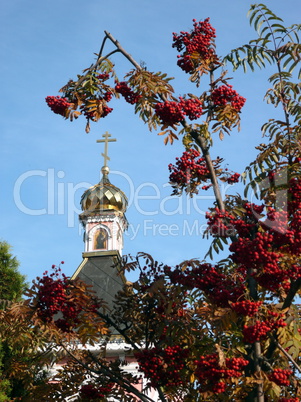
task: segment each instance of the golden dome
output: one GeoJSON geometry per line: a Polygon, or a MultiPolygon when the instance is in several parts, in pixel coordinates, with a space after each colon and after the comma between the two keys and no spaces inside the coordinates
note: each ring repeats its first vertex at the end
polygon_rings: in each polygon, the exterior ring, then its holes
{"type": "Polygon", "coordinates": [[[107,176],[109,171],[107,167],[102,168],[103,178],[98,184],[93,186],[86,190],[82,196],[81,201],[81,207],[84,212],[97,212],[105,210],[116,210],[121,212],[125,212],[127,207],[128,202],[125,194],[118,188],[112,184],[110,182],[107,176]]]}

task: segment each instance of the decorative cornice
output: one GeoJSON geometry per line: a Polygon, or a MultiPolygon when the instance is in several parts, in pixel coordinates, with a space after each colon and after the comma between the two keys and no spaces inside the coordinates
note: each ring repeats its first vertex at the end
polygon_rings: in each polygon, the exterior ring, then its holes
{"type": "Polygon", "coordinates": [[[86,214],[88,213],[83,213],[79,215],[79,219],[82,224],[84,228],[87,223],[108,222],[113,222],[118,220],[120,221],[121,220],[123,224],[125,231],[128,227],[128,222],[124,214],[123,214],[119,212],[109,212],[105,212],[101,214],[97,213],[86,214]]]}
{"type": "Polygon", "coordinates": [[[83,252],[82,254],[83,258],[97,257],[104,256],[109,256],[116,257],[120,262],[121,258],[120,254],[118,250],[109,250],[107,251],[99,251],[83,252]]]}

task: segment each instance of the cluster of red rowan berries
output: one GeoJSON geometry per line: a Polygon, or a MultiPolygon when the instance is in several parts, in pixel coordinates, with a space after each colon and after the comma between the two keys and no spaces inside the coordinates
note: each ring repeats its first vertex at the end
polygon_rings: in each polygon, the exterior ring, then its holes
{"type": "MultiPolygon", "coordinates": [[[[95,84],[98,89],[98,94],[91,96],[84,92],[80,92],[78,95],[83,102],[80,108],[82,114],[88,119],[94,121],[97,114],[101,110],[101,117],[105,117],[114,110],[107,106],[107,102],[110,102],[113,96],[112,89],[107,85],[102,83],[111,77],[109,73],[102,73],[94,76],[94,80],[96,78],[95,84]],[[89,101],[87,100],[91,99],[102,105],[99,107],[97,112],[87,105],[85,101],[89,101]]],[[[66,97],[65,98],[58,96],[46,96],[46,102],[51,109],[54,113],[59,114],[66,117],[66,112],[72,105],[74,108],[74,104],[70,103],[66,97]]]]}
{"type": "Polygon", "coordinates": [[[241,238],[245,238],[249,239],[252,234],[257,231],[258,227],[258,220],[262,211],[263,211],[264,206],[258,206],[254,204],[245,203],[243,204],[244,212],[244,217],[236,216],[232,215],[227,211],[222,211],[216,208],[211,212],[206,214],[206,218],[208,222],[208,228],[212,235],[226,237],[234,236],[238,234],[241,238]]]}
{"type": "Polygon", "coordinates": [[[238,271],[245,276],[249,268],[253,270],[253,275],[261,286],[266,289],[272,291],[276,291],[281,287],[286,290],[289,287],[290,281],[294,280],[301,276],[301,268],[296,264],[288,270],[280,262],[284,252],[289,252],[296,254],[300,254],[301,250],[301,238],[300,234],[301,214],[297,210],[288,222],[286,212],[277,212],[271,207],[268,208],[267,221],[260,221],[264,205],[258,205],[246,203],[243,205],[245,212],[244,217],[235,217],[226,211],[221,211],[216,208],[213,212],[207,214],[208,224],[208,228],[213,236],[219,236],[226,237],[238,235],[237,240],[230,245],[231,257],[233,261],[239,265],[238,271]]]}
{"type": "Polygon", "coordinates": [[[290,269],[286,269],[284,265],[280,263],[284,254],[289,253],[296,255],[300,255],[301,251],[301,235],[300,231],[301,223],[301,186],[298,179],[295,178],[290,180],[290,185],[287,200],[287,210],[275,210],[272,206],[267,208],[266,220],[261,220],[263,216],[264,205],[259,205],[248,203],[242,204],[245,212],[243,217],[236,217],[225,211],[221,211],[216,208],[212,213],[207,213],[208,227],[213,236],[221,236],[226,237],[238,235],[237,240],[230,245],[231,257],[233,261],[239,265],[238,271],[245,275],[249,268],[253,270],[253,275],[262,287],[273,292],[278,291],[280,287],[287,291],[292,280],[295,280],[301,276],[301,268],[297,264],[293,264],[290,269]],[[294,208],[300,208],[295,211],[294,208]]]}
{"type": "Polygon", "coordinates": [[[294,178],[290,179],[289,183],[287,207],[289,223],[290,223],[290,228],[294,234],[294,238],[290,245],[290,250],[293,254],[297,254],[297,255],[301,253],[301,233],[300,229],[301,225],[301,178],[294,178]]]}
{"type": "Polygon", "coordinates": [[[229,221],[229,225],[232,229],[232,231],[231,235],[234,235],[236,231],[236,234],[243,238],[249,238],[252,233],[257,230],[257,223],[256,221],[255,223],[253,219],[248,219],[246,215],[244,218],[234,217],[230,217],[229,221]]]}
{"type": "MultiPolygon", "coordinates": [[[[184,190],[188,193],[198,192],[198,186],[202,183],[204,183],[202,189],[206,190],[210,185],[210,174],[206,163],[205,158],[201,157],[199,152],[194,149],[190,149],[189,151],[185,151],[180,158],[176,158],[176,165],[170,164],[168,166],[170,173],[169,179],[173,187],[178,191],[177,189],[184,190]],[[209,186],[204,185],[209,182],[209,186]]],[[[218,158],[212,161],[214,168],[218,169],[222,160],[218,158]]]]}
{"type": "Polygon", "coordinates": [[[97,74],[96,78],[102,81],[105,81],[109,79],[110,78],[110,74],[108,73],[102,73],[98,75],[97,74]]]}
{"type": "Polygon", "coordinates": [[[99,93],[96,99],[94,98],[101,106],[98,111],[92,110],[84,104],[82,105],[81,110],[85,117],[93,121],[96,121],[96,117],[97,113],[101,110],[101,118],[103,118],[113,111],[113,108],[108,107],[107,103],[111,101],[113,97],[113,93],[111,88],[107,84],[101,84],[110,78],[110,73],[102,73],[96,76],[97,79],[102,82],[102,83],[98,83],[99,93]]]}
{"type": "Polygon", "coordinates": [[[240,237],[230,245],[229,249],[232,253],[231,258],[234,262],[240,265],[247,271],[248,267],[254,271],[253,275],[261,286],[271,291],[276,291],[284,284],[282,283],[288,276],[288,272],[284,270],[279,263],[280,258],[284,255],[277,250],[273,251],[273,235],[267,232],[257,232],[253,239],[240,237]]]}
{"type": "Polygon", "coordinates": [[[116,92],[119,93],[125,98],[126,102],[130,103],[131,104],[136,104],[139,100],[141,97],[142,96],[138,94],[133,91],[132,90],[125,81],[120,82],[116,83],[115,88],[116,92]]]}
{"type": "Polygon", "coordinates": [[[178,185],[185,185],[190,183],[194,178],[198,178],[198,180],[206,181],[209,177],[209,172],[204,158],[200,156],[200,152],[194,149],[190,149],[189,151],[185,151],[181,157],[176,159],[176,165],[169,164],[168,168],[171,173],[169,179],[172,183],[176,183],[178,185]]]}
{"type": "Polygon", "coordinates": [[[285,289],[289,288],[289,282],[298,278],[301,274],[301,269],[296,265],[292,266],[291,269],[285,269],[285,266],[280,264],[281,259],[285,253],[289,252],[298,255],[301,250],[301,241],[299,233],[300,229],[294,228],[293,233],[289,228],[292,224],[288,228],[286,233],[280,233],[274,230],[274,226],[266,227],[266,223],[261,224],[261,226],[267,228],[266,232],[257,232],[252,239],[240,237],[235,242],[230,245],[231,257],[233,261],[241,265],[241,270],[244,266],[245,272],[249,268],[256,269],[253,275],[261,286],[266,289],[272,291],[276,291],[281,287],[285,289]]]}
{"type": "Polygon", "coordinates": [[[160,119],[162,124],[169,126],[172,126],[184,120],[186,115],[190,120],[195,120],[201,116],[203,112],[202,106],[202,102],[197,98],[190,98],[186,99],[182,97],[180,97],[178,102],[172,101],[158,102],[155,106],[155,113],[160,119]]]}
{"type": "Polygon", "coordinates": [[[301,277],[301,266],[298,264],[292,264],[289,269],[288,275],[289,273],[289,279],[292,281],[294,281],[301,277]]]}
{"type": "Polygon", "coordinates": [[[258,221],[258,219],[260,215],[263,211],[265,207],[263,204],[259,205],[253,203],[247,202],[246,201],[243,205],[243,206],[245,210],[245,215],[249,217],[250,218],[256,218],[258,221]]]}
{"type": "Polygon", "coordinates": [[[295,177],[291,179],[290,178],[288,192],[291,196],[288,203],[288,209],[289,213],[293,213],[295,211],[300,209],[301,203],[301,179],[296,177],[295,177]]]}
{"type": "Polygon", "coordinates": [[[58,96],[47,96],[46,99],[45,98],[47,104],[54,113],[61,115],[65,117],[66,116],[66,112],[70,107],[71,105],[69,101],[65,98],[58,96]]]}
{"type": "Polygon", "coordinates": [[[52,267],[54,271],[49,275],[47,270],[40,279],[39,277],[37,297],[37,314],[44,322],[48,323],[54,321],[55,325],[63,331],[68,332],[80,322],[79,316],[84,308],[90,308],[90,311],[96,311],[98,307],[97,303],[92,301],[90,306],[82,306],[76,299],[72,297],[72,281],[64,275],[59,268],[53,265],[52,267]]]}
{"type": "Polygon", "coordinates": [[[70,288],[70,283],[68,278],[63,273],[60,278],[58,274],[59,273],[58,269],[54,268],[56,270],[51,274],[49,276],[47,270],[43,275],[39,282],[37,310],[38,316],[45,322],[51,322],[56,314],[61,313],[62,317],[55,320],[56,325],[61,329],[68,332],[71,326],[71,321],[73,325],[78,323],[78,316],[82,308],[76,305],[76,303],[67,296],[70,288]]]}
{"type": "MultiPolygon", "coordinates": [[[[289,217],[287,211],[276,211],[273,207],[268,207],[267,219],[261,223],[261,227],[263,228],[273,236],[273,248],[282,253],[290,253],[294,255],[300,255],[301,249],[301,238],[300,234],[301,216],[301,211],[296,211],[289,217]]],[[[284,279],[296,280],[301,273],[301,269],[294,265],[289,270],[283,271],[284,279]]]]}
{"type": "Polygon", "coordinates": [[[285,369],[275,368],[268,376],[269,380],[274,382],[275,383],[280,386],[289,386],[290,384],[289,377],[293,374],[291,370],[285,369]]]}
{"type": "Polygon", "coordinates": [[[272,331],[278,328],[284,327],[288,324],[280,317],[282,316],[276,313],[269,312],[269,315],[274,316],[275,319],[272,318],[264,321],[257,320],[254,325],[247,326],[245,325],[242,332],[243,334],[244,342],[252,344],[253,343],[267,338],[268,334],[272,331]]]}
{"type": "Polygon", "coordinates": [[[200,385],[200,389],[203,391],[209,389],[217,394],[225,391],[227,386],[226,382],[224,380],[231,378],[240,378],[243,374],[242,370],[250,363],[248,361],[242,358],[226,358],[224,364],[222,365],[219,364],[219,357],[217,353],[208,355],[200,356],[198,360],[194,361],[197,367],[195,373],[196,376],[200,385]]]}
{"type": "Polygon", "coordinates": [[[290,223],[290,228],[293,232],[293,239],[289,244],[288,250],[293,254],[298,255],[300,255],[301,251],[301,234],[300,230],[301,224],[301,210],[296,210],[294,214],[290,223]]]}
{"type": "Polygon", "coordinates": [[[93,383],[94,384],[90,383],[89,384],[85,384],[81,386],[79,393],[81,400],[86,401],[91,401],[95,400],[99,401],[100,398],[104,398],[108,396],[111,392],[114,385],[114,383],[108,383],[107,385],[97,386],[97,384],[93,383]]]}
{"type": "Polygon", "coordinates": [[[162,124],[172,126],[184,120],[184,113],[181,107],[178,102],[172,101],[167,101],[163,102],[160,102],[155,105],[155,113],[160,119],[162,124]]]}
{"type": "MultiPolygon", "coordinates": [[[[99,89],[99,93],[97,97],[93,97],[92,101],[96,101],[96,105],[98,106],[96,111],[93,103],[91,108],[87,102],[87,104],[83,103],[80,108],[83,115],[88,119],[95,121],[99,118],[104,118],[114,110],[107,105],[113,98],[113,94],[112,89],[108,85],[99,83],[98,87],[99,89]]],[[[96,78],[103,82],[110,78],[110,73],[101,73],[96,78]]]]}
{"type": "Polygon", "coordinates": [[[268,176],[270,183],[274,183],[275,178],[276,174],[276,171],[275,170],[271,170],[268,172],[268,176]]]}
{"type": "Polygon", "coordinates": [[[244,213],[244,217],[235,216],[231,214],[227,211],[222,211],[216,208],[211,212],[206,214],[206,218],[208,222],[208,228],[213,235],[225,237],[234,236],[236,232],[240,237],[245,238],[250,238],[251,234],[257,231],[258,221],[264,208],[264,204],[259,206],[255,204],[247,203],[243,203],[244,213]]]}
{"type": "MultiPolygon", "coordinates": [[[[108,107],[106,103],[110,101],[112,97],[111,92],[104,94],[105,95],[97,100],[102,104],[101,111],[102,109],[101,118],[107,117],[106,116],[113,111],[113,108],[108,107]],[[106,96],[106,100],[105,98],[106,96]]],[[[85,105],[82,105],[80,108],[84,116],[88,119],[95,121],[95,115],[96,117],[95,110],[91,110],[90,108],[85,105]]]]}
{"type": "Polygon", "coordinates": [[[232,108],[238,111],[239,112],[245,104],[246,100],[245,98],[239,95],[236,91],[232,89],[232,86],[228,84],[229,85],[224,85],[220,86],[212,91],[211,98],[212,101],[215,106],[224,106],[228,104],[230,104],[232,108]]]}
{"type": "Polygon", "coordinates": [[[261,265],[265,265],[266,270],[274,271],[276,269],[277,263],[281,254],[275,252],[269,251],[271,249],[273,240],[273,236],[266,232],[257,232],[253,239],[242,238],[238,238],[235,242],[231,244],[230,251],[234,253],[231,257],[233,261],[237,263],[246,265],[254,268],[261,265]]]}
{"type": "Polygon", "coordinates": [[[212,303],[221,307],[229,307],[229,302],[236,302],[242,297],[245,291],[245,287],[242,282],[242,279],[238,275],[235,281],[228,276],[219,271],[217,268],[207,263],[205,263],[193,268],[186,268],[184,272],[180,267],[177,267],[173,270],[166,270],[166,274],[170,279],[171,283],[181,284],[183,286],[188,289],[200,289],[205,293],[212,303]]]}
{"type": "Polygon", "coordinates": [[[182,108],[183,114],[187,116],[190,120],[195,120],[202,116],[202,112],[203,114],[202,106],[202,102],[200,99],[196,98],[190,98],[186,99],[182,97],[179,97],[180,102],[179,103],[180,107],[182,108]]]}
{"type": "Polygon", "coordinates": [[[214,46],[215,30],[209,22],[209,17],[203,21],[197,22],[194,18],[193,23],[193,30],[190,32],[180,32],[180,34],[173,33],[173,42],[172,47],[176,48],[178,52],[184,52],[178,56],[178,61],[177,63],[181,69],[187,73],[192,72],[195,68],[196,55],[202,60],[210,60],[215,61],[216,58],[214,46]]]}
{"type": "Polygon", "coordinates": [[[282,397],[284,398],[281,398],[277,401],[280,402],[300,402],[300,399],[298,398],[288,398],[282,397]]]}
{"type": "Polygon", "coordinates": [[[206,217],[208,224],[208,228],[212,236],[225,237],[229,237],[235,234],[235,229],[234,227],[230,225],[230,221],[236,219],[228,212],[219,210],[219,208],[215,208],[211,213],[206,212],[206,217]]]}
{"type": "Polygon", "coordinates": [[[140,369],[150,381],[150,385],[154,387],[162,386],[167,387],[176,387],[183,383],[182,372],[185,367],[185,361],[189,353],[189,349],[184,349],[178,345],[170,346],[163,349],[156,347],[135,353],[140,369]]]}
{"type": "MultiPolygon", "coordinates": [[[[267,208],[267,221],[263,222],[262,227],[265,227],[266,230],[270,230],[274,232],[278,232],[280,234],[286,234],[288,227],[288,215],[287,211],[283,210],[277,210],[270,206],[268,207],[267,208]]],[[[291,231],[290,234],[291,236],[291,231]]]]}
{"type": "Polygon", "coordinates": [[[239,301],[231,304],[231,308],[238,314],[251,317],[255,315],[258,311],[261,305],[262,305],[262,301],[258,301],[242,300],[244,301],[239,301]]]}
{"type": "Polygon", "coordinates": [[[235,173],[233,174],[226,179],[227,183],[230,184],[238,183],[240,176],[240,174],[239,173],[235,173]]]}
{"type": "Polygon", "coordinates": [[[103,110],[102,114],[101,118],[102,116],[102,118],[107,116],[107,115],[113,111],[113,108],[112,108],[105,106],[104,106],[102,110],[103,110]]]}
{"type": "Polygon", "coordinates": [[[106,91],[103,96],[103,98],[106,102],[110,102],[111,101],[113,97],[113,93],[110,91],[106,91]]]}

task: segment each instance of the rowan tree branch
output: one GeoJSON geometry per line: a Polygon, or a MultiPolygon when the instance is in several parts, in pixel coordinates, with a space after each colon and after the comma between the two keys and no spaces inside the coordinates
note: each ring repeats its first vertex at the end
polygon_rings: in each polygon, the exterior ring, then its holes
{"type": "MultiPolygon", "coordinates": [[[[211,181],[218,206],[220,210],[224,211],[224,205],[221,194],[215,171],[213,166],[211,157],[209,152],[209,148],[208,148],[204,139],[199,133],[194,130],[190,130],[190,134],[196,143],[201,149],[203,156],[205,159],[210,176],[211,181]]],[[[120,52],[133,64],[135,68],[139,70],[142,68],[134,59],[120,44],[109,32],[105,31],[106,36],[112,41],[120,52]]],[[[185,129],[189,126],[184,119],[181,123],[185,129]]],[[[161,96],[162,100],[165,99],[161,96]]]]}
{"type": "Polygon", "coordinates": [[[102,43],[99,54],[98,55],[97,61],[89,67],[86,71],[86,72],[76,83],[74,90],[80,86],[90,72],[97,69],[97,68],[101,63],[103,61],[108,58],[113,54],[119,52],[123,54],[134,66],[136,69],[140,70],[141,66],[134,60],[130,54],[123,49],[119,43],[109,32],[105,31],[105,36],[102,43]],[[101,56],[105,45],[106,39],[109,39],[116,47],[117,48],[103,56],[101,56]]]}
{"type": "Polygon", "coordinates": [[[119,52],[120,52],[133,64],[135,68],[139,70],[143,68],[133,59],[133,58],[129,53],[125,51],[123,47],[122,48],[120,44],[109,32],[105,31],[104,31],[106,35],[112,42],[115,45],[119,52]]]}
{"type": "Polygon", "coordinates": [[[287,358],[297,370],[301,373],[301,368],[296,362],[282,346],[275,340],[274,340],[276,344],[276,345],[287,358]]]}
{"type": "Polygon", "coordinates": [[[214,193],[218,207],[221,211],[224,211],[225,207],[224,208],[224,203],[220,192],[220,188],[218,183],[216,174],[213,165],[208,146],[207,146],[205,141],[203,137],[197,132],[191,129],[190,134],[191,136],[199,147],[201,148],[202,154],[206,162],[207,167],[209,171],[211,183],[212,183],[214,193]]]}
{"type": "Polygon", "coordinates": [[[282,307],[283,310],[290,307],[291,304],[298,291],[301,287],[301,278],[299,278],[291,284],[290,288],[282,307]]]}

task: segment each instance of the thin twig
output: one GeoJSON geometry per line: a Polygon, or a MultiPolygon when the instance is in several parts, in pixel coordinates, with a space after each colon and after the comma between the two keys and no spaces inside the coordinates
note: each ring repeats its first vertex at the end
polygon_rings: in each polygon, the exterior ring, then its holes
{"type": "Polygon", "coordinates": [[[123,49],[120,44],[109,32],[105,31],[104,31],[106,35],[112,42],[117,47],[118,51],[119,51],[134,65],[137,70],[141,70],[142,68],[133,58],[130,54],[123,49]]]}
{"type": "Polygon", "coordinates": [[[125,342],[132,346],[134,350],[140,350],[140,347],[135,344],[127,335],[125,331],[120,328],[107,314],[102,314],[102,313],[98,311],[97,314],[100,317],[110,326],[115,328],[118,332],[120,335],[124,337],[125,342]]]}
{"type": "Polygon", "coordinates": [[[221,194],[219,185],[217,179],[216,173],[214,169],[213,165],[208,146],[207,146],[205,141],[203,137],[197,132],[195,130],[191,130],[190,134],[191,136],[199,147],[201,148],[202,154],[206,162],[207,167],[209,171],[211,183],[212,183],[213,189],[218,207],[221,211],[225,211],[224,203],[221,194]]]}
{"type": "Polygon", "coordinates": [[[301,373],[301,368],[290,355],[276,340],[274,340],[276,344],[276,345],[287,358],[300,373],[301,373]]]}
{"type": "Polygon", "coordinates": [[[75,86],[73,89],[74,92],[81,84],[85,79],[90,72],[96,69],[101,62],[109,57],[113,54],[119,51],[116,49],[112,51],[105,56],[101,57],[97,59],[96,63],[93,64],[87,69],[85,74],[77,81],[75,86]]]}

